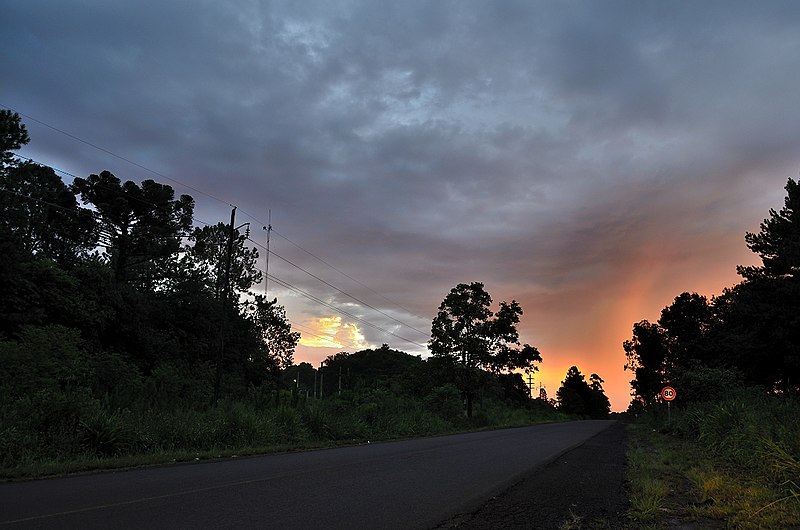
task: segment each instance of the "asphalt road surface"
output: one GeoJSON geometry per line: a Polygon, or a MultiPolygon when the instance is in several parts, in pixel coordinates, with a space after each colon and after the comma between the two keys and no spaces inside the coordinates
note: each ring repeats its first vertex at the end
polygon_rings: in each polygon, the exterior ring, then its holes
{"type": "Polygon", "coordinates": [[[583,421],[356,446],[343,448],[75,476],[52,479],[0,484],[0,526],[11,528],[321,528],[398,528],[407,529],[436,527],[463,514],[474,513],[488,502],[547,463],[557,463],[557,458],[617,424],[610,421],[583,421]]]}

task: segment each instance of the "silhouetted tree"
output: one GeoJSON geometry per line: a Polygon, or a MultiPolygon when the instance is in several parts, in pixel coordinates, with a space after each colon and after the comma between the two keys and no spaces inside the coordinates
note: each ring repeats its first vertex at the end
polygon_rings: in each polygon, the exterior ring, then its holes
{"type": "Polygon", "coordinates": [[[709,303],[706,297],[695,293],[684,292],[675,298],[672,304],[663,309],[658,323],[664,331],[667,338],[669,353],[665,367],[668,373],[674,367],[681,366],[692,361],[708,362],[710,353],[706,339],[708,333],[714,322],[713,308],[709,303]]]}
{"type": "Polygon", "coordinates": [[[276,298],[270,301],[260,295],[256,295],[253,300],[247,306],[246,314],[254,327],[257,334],[262,342],[264,351],[267,357],[273,360],[279,369],[285,369],[293,365],[293,355],[300,338],[300,332],[292,332],[291,325],[287,319],[284,307],[278,304],[276,298]]]}
{"type": "Polygon", "coordinates": [[[589,381],[591,390],[588,407],[590,416],[598,418],[607,416],[610,412],[610,402],[605,393],[603,386],[604,381],[597,373],[591,373],[589,381]]]}
{"type": "Polygon", "coordinates": [[[27,162],[6,167],[0,175],[3,191],[0,195],[0,237],[9,239],[24,253],[52,259],[63,266],[74,265],[80,256],[95,246],[97,226],[91,211],[79,207],[74,195],[50,167],[27,162]]]}
{"type": "Polygon", "coordinates": [[[716,392],[703,381],[710,381],[715,377],[730,384],[741,379],[746,383],[761,385],[773,391],[800,392],[800,184],[789,178],[786,187],[787,194],[781,211],[769,210],[770,217],[762,222],[758,233],[747,233],[745,239],[748,247],[762,259],[762,266],[740,266],[736,269],[745,280],[711,301],[695,293],[684,293],[678,296],[670,306],[664,309],[657,324],[642,321],[634,326],[633,339],[624,343],[627,359],[626,368],[635,371],[635,379],[631,382],[635,398],[645,407],[653,403],[662,384],[674,380],[687,385],[687,392],[682,394],[682,400],[701,399],[716,392]]]}
{"type": "Polygon", "coordinates": [[[88,211],[78,208],[75,198],[50,168],[32,163],[15,161],[12,152],[28,142],[27,131],[16,113],[0,110],[0,237],[0,335],[15,334],[25,325],[73,325],[87,315],[80,284],[63,266],[75,267],[79,259],[93,243],[92,232],[93,223],[88,211]]]}
{"type": "Polygon", "coordinates": [[[751,280],[761,277],[766,277],[772,279],[800,279],[800,184],[789,177],[785,188],[787,195],[784,201],[784,206],[778,213],[773,209],[768,210],[770,217],[762,222],[758,233],[746,233],[745,240],[748,248],[759,256],[764,264],[760,267],[750,267],[740,266],[736,269],[746,279],[751,280]]]}
{"type": "Polygon", "coordinates": [[[140,186],[131,181],[122,182],[110,172],[104,171],[98,175],[94,174],[85,179],[75,178],[71,189],[80,194],[82,201],[95,207],[100,217],[100,241],[105,247],[117,281],[134,283],[143,287],[150,288],[173,268],[168,262],[174,259],[181,248],[181,238],[189,234],[192,224],[194,200],[186,194],[175,200],[173,190],[170,186],[157,183],[152,180],[143,180],[140,186]]]}
{"type": "MultiPolygon", "coordinates": [[[[224,270],[227,252],[227,246],[230,230],[230,225],[223,223],[216,224],[194,229],[191,235],[192,245],[187,246],[187,259],[193,268],[200,273],[207,283],[213,290],[216,298],[221,298],[225,275],[224,270]]],[[[235,230],[230,264],[229,287],[236,292],[243,293],[262,280],[262,273],[256,266],[259,253],[255,247],[247,248],[247,235],[235,230]]]]}
{"type": "Polygon", "coordinates": [[[490,309],[492,300],[482,283],[474,282],[470,284],[459,284],[451,290],[439,307],[439,311],[432,324],[429,347],[434,357],[453,357],[459,370],[457,374],[460,389],[464,392],[467,406],[467,415],[471,417],[473,399],[477,383],[477,371],[482,368],[496,373],[520,368],[527,373],[537,369],[534,363],[541,362],[541,356],[536,348],[527,344],[519,348],[519,336],[516,327],[523,310],[515,300],[510,303],[502,302],[496,316],[490,309]]]}
{"type": "Polygon", "coordinates": [[[30,140],[25,126],[21,121],[19,114],[3,108],[0,112],[0,164],[5,167],[12,163],[13,157],[12,151],[16,150],[27,144],[30,140]]]}
{"type": "Polygon", "coordinates": [[[724,314],[727,334],[732,336],[743,347],[737,354],[736,364],[749,379],[777,390],[800,392],[800,183],[790,178],[785,187],[787,194],[781,211],[769,210],[769,218],[761,222],[759,233],[747,233],[745,239],[748,247],[762,259],[762,267],[738,267],[737,270],[746,280],[729,292],[724,314]]]}
{"type": "Polygon", "coordinates": [[[604,392],[602,385],[603,380],[596,374],[592,374],[590,379],[591,385],[586,382],[584,376],[576,366],[571,366],[567,372],[565,378],[557,392],[557,399],[559,410],[565,413],[596,418],[606,417],[610,411],[610,403],[604,392]]]}
{"type": "Polygon", "coordinates": [[[556,399],[558,404],[559,410],[567,414],[584,415],[587,413],[587,400],[589,388],[584,377],[576,366],[571,366],[567,372],[565,378],[556,393],[556,399]]]}
{"type": "Polygon", "coordinates": [[[625,365],[625,370],[631,370],[634,374],[634,378],[631,382],[634,398],[642,403],[646,407],[654,403],[667,378],[667,370],[669,353],[667,336],[661,326],[644,320],[633,325],[633,336],[631,340],[626,340],[623,345],[627,361],[625,365]]]}

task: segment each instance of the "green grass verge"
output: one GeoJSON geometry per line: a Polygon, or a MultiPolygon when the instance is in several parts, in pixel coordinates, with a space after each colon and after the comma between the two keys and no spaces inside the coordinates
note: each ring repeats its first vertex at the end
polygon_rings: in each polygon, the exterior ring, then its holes
{"type": "Polygon", "coordinates": [[[99,409],[84,414],[74,428],[57,430],[42,434],[21,429],[12,423],[0,426],[0,449],[6,449],[0,456],[0,479],[24,479],[112,469],[325,448],[345,445],[520,426],[568,419],[552,410],[544,411],[487,401],[471,419],[464,418],[459,408],[446,408],[422,400],[402,399],[384,392],[370,392],[344,399],[296,399],[276,407],[262,407],[246,402],[225,402],[215,409],[198,410],[183,407],[154,411],[126,411],[111,413],[99,409]]]}
{"type": "Polygon", "coordinates": [[[662,433],[650,424],[629,425],[628,482],[630,505],[628,516],[633,528],[694,528],[783,529],[800,527],[800,489],[794,480],[779,480],[770,469],[769,462],[778,462],[779,467],[792,469],[797,460],[782,447],[775,448],[772,455],[767,450],[758,454],[765,467],[739,466],[699,441],[662,433]]]}

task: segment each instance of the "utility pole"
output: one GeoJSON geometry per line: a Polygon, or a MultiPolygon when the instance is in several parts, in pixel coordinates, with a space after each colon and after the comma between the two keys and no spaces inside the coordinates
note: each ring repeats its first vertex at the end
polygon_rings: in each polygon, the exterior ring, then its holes
{"type": "Polygon", "coordinates": [[[231,262],[235,230],[234,226],[235,220],[236,207],[234,206],[231,211],[231,215],[225,262],[223,291],[221,308],[222,310],[220,328],[220,346],[217,361],[213,400],[213,406],[217,407],[220,391],[222,368],[222,363],[224,356],[226,321],[226,313],[228,300],[229,282],[231,262]]]}
{"type": "Polygon", "coordinates": [[[270,235],[272,230],[271,221],[271,209],[268,210],[268,225],[262,228],[267,232],[266,240],[265,273],[265,299],[269,298],[268,297],[269,265],[270,243],[270,235]]]}

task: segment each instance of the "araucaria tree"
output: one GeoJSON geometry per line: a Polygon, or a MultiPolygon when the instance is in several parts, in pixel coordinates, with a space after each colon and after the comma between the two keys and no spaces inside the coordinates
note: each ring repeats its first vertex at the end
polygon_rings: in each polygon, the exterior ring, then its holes
{"type": "Polygon", "coordinates": [[[465,398],[467,415],[471,417],[473,400],[477,384],[479,370],[486,370],[496,374],[514,370],[522,370],[528,373],[538,370],[534,363],[542,361],[538,348],[526,344],[520,347],[517,325],[523,310],[515,300],[510,303],[502,302],[496,314],[490,309],[492,300],[482,283],[474,282],[470,284],[460,284],[453,288],[440,305],[438,313],[432,323],[429,347],[433,356],[452,359],[457,369],[457,381],[465,398]]]}
{"type": "Polygon", "coordinates": [[[142,181],[141,186],[131,181],[124,182],[106,170],[98,175],[94,174],[85,179],[79,177],[74,179],[72,188],[75,193],[79,193],[84,203],[93,205],[99,214],[100,242],[107,248],[107,256],[113,268],[115,279],[119,282],[130,282],[146,288],[151,287],[165,276],[170,269],[181,248],[181,238],[190,235],[194,202],[191,196],[183,195],[176,199],[172,187],[149,180],[142,181]]]}
{"type": "Polygon", "coordinates": [[[728,306],[720,314],[727,335],[735,337],[738,347],[736,360],[749,379],[780,392],[800,394],[800,182],[789,178],[785,187],[787,194],[781,211],[769,210],[769,218],[761,222],[759,233],[746,233],[745,240],[748,248],[760,257],[763,265],[759,267],[738,267],[737,271],[746,279],[729,292],[728,306]]]}

